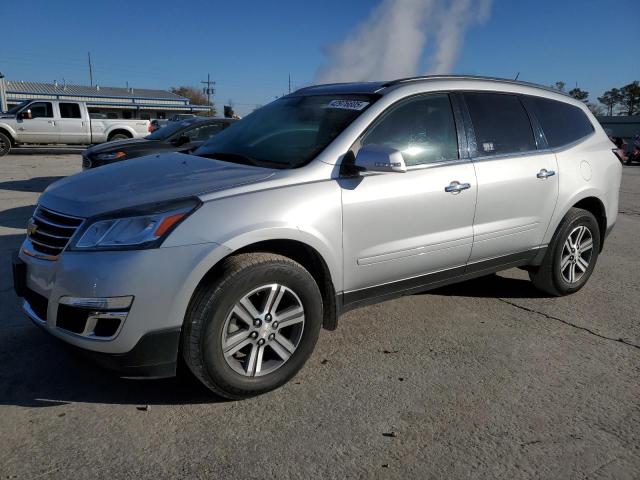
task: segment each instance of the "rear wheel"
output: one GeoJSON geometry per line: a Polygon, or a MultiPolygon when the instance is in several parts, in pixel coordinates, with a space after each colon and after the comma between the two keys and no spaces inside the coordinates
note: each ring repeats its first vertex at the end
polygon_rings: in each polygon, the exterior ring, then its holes
{"type": "Polygon", "coordinates": [[[10,138],[6,135],[2,133],[0,133],[0,157],[7,155],[10,152],[11,148],[11,142],[10,138]]]}
{"type": "Polygon", "coordinates": [[[123,140],[131,138],[131,137],[125,134],[121,133],[117,133],[109,137],[109,141],[114,141],[123,140]]]}
{"type": "Polygon", "coordinates": [[[586,284],[595,267],[600,249],[600,233],[597,221],[592,213],[584,209],[572,208],[562,221],[553,237],[541,266],[535,271],[529,271],[530,278],[536,287],[552,295],[561,296],[576,292],[586,284]]]}
{"type": "Polygon", "coordinates": [[[216,281],[200,288],[193,299],[185,320],[182,342],[183,357],[190,370],[212,391],[226,398],[236,399],[257,395],[281,386],[295,375],[313,351],[322,323],[322,300],[317,284],[309,272],[296,262],[286,257],[267,253],[248,253],[225,259],[216,281]]]}

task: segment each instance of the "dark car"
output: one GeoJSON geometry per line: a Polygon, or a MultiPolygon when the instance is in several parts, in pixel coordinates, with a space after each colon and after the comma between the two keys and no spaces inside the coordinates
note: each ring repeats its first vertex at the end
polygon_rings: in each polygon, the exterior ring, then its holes
{"type": "Polygon", "coordinates": [[[82,164],[83,170],[89,169],[120,161],[157,153],[172,152],[189,152],[198,147],[212,136],[220,132],[236,120],[225,118],[201,118],[192,118],[178,122],[171,122],[164,127],[159,129],[142,139],[131,139],[109,142],[92,146],[85,150],[82,155],[82,164]]]}

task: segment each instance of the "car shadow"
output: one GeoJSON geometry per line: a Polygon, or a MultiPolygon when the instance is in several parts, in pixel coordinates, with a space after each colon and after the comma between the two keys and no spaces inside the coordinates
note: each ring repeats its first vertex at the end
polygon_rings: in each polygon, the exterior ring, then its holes
{"type": "Polygon", "coordinates": [[[52,183],[64,177],[62,176],[48,176],[46,177],[35,177],[30,179],[20,180],[12,180],[0,182],[0,190],[5,190],[25,192],[33,192],[35,193],[42,192],[52,183]]]}
{"type": "Polygon", "coordinates": [[[550,296],[536,289],[528,279],[521,279],[504,277],[497,274],[490,275],[443,287],[425,292],[425,294],[436,295],[481,298],[508,298],[512,299],[519,298],[546,298],[550,296]]]}
{"type": "Polygon", "coordinates": [[[16,148],[12,148],[9,155],[21,155],[25,156],[32,155],[61,155],[80,154],[89,146],[67,147],[59,147],[51,146],[29,147],[21,146],[16,148]]]}
{"type": "Polygon", "coordinates": [[[28,220],[32,215],[35,209],[35,205],[24,206],[16,207],[0,211],[0,227],[4,227],[20,229],[26,229],[28,220]]]}
{"type": "Polygon", "coordinates": [[[181,369],[179,376],[173,378],[141,380],[123,379],[91,362],[82,354],[70,348],[64,343],[31,325],[25,316],[24,325],[9,329],[16,337],[9,335],[0,344],[0,349],[7,353],[0,369],[0,404],[36,408],[43,408],[75,403],[86,403],[132,405],[142,409],[155,405],[171,405],[209,403],[221,403],[229,401],[211,393],[188,372],[181,369]],[[9,346],[9,342],[24,346],[18,351],[9,346]]]}

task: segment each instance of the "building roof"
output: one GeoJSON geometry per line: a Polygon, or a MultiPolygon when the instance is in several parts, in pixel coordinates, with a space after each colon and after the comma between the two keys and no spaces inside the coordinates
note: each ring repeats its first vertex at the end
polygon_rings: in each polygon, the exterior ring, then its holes
{"type": "Polygon", "coordinates": [[[57,83],[48,83],[17,81],[8,80],[6,84],[7,93],[57,95],[95,96],[134,99],[177,100],[187,101],[187,99],[165,90],[129,88],[119,87],[89,86],[76,85],[57,83]]]}

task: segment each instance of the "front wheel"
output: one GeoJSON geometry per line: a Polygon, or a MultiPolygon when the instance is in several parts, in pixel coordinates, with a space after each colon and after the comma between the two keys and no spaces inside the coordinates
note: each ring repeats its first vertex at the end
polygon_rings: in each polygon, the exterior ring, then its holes
{"type": "Polygon", "coordinates": [[[320,291],[312,275],[298,263],[286,257],[268,253],[247,253],[224,260],[216,280],[199,288],[192,301],[185,320],[182,339],[183,358],[191,371],[213,392],[230,399],[239,399],[263,393],[281,386],[294,376],[304,364],[314,349],[322,323],[323,306],[320,291]]]}
{"type": "Polygon", "coordinates": [[[584,286],[594,270],[600,250],[600,230],[596,219],[592,213],[586,210],[578,208],[572,208],[563,219],[551,241],[546,254],[541,265],[537,270],[529,272],[530,278],[536,287],[543,291],[552,295],[559,296],[570,294],[579,290],[584,286]]]}
{"type": "Polygon", "coordinates": [[[0,133],[0,157],[7,155],[10,152],[11,148],[11,142],[10,138],[6,135],[2,133],[0,133]]]}

